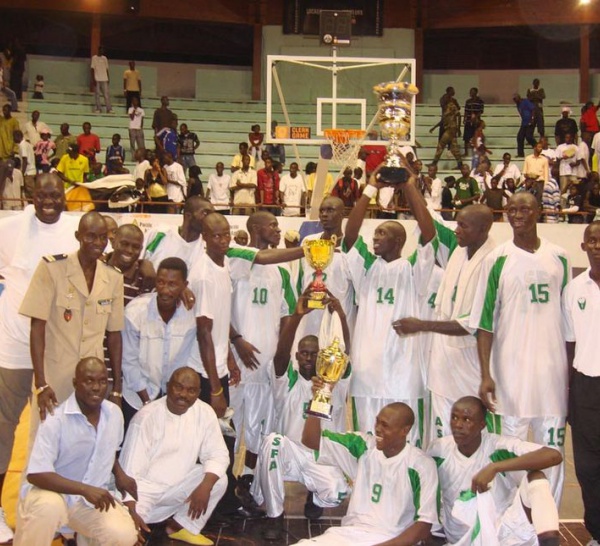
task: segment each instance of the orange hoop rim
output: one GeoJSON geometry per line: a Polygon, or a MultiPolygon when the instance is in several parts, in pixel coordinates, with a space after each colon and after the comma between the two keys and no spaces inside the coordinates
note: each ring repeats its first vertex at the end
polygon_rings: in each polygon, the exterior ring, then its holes
{"type": "Polygon", "coordinates": [[[348,144],[352,140],[357,140],[362,139],[366,136],[366,131],[362,130],[350,129],[330,129],[324,129],[324,136],[334,144],[348,144]]]}

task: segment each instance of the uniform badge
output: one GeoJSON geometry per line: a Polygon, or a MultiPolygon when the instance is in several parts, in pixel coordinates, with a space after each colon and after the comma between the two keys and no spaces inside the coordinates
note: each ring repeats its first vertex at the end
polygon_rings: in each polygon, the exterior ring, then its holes
{"type": "Polygon", "coordinates": [[[63,315],[66,322],[70,322],[72,318],[72,310],[70,309],[65,309],[64,313],[63,315]]]}
{"type": "Polygon", "coordinates": [[[582,298],[578,298],[577,302],[579,307],[582,311],[585,310],[586,304],[586,298],[580,297],[582,298]]]}
{"type": "Polygon", "coordinates": [[[67,295],[68,305],[64,312],[63,317],[66,322],[70,322],[72,318],[73,315],[70,306],[71,301],[74,296],[74,291],[72,287],[69,287],[69,289],[67,295]]]}

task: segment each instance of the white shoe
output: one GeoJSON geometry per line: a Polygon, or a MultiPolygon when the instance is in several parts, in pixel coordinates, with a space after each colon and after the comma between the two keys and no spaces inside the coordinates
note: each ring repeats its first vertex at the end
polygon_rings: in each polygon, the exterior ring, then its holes
{"type": "Polygon", "coordinates": [[[12,529],[8,526],[6,522],[4,510],[0,507],[0,543],[4,543],[8,542],[12,540],[14,535],[12,529]]]}
{"type": "Polygon", "coordinates": [[[592,540],[588,542],[586,546],[600,546],[600,543],[596,540],[592,539],[592,540]]]}

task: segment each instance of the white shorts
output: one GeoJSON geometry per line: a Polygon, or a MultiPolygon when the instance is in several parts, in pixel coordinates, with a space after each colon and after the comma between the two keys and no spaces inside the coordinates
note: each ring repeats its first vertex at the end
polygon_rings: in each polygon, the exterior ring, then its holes
{"type": "Polygon", "coordinates": [[[366,432],[373,432],[377,415],[386,405],[396,402],[401,402],[407,405],[413,410],[415,418],[415,422],[407,438],[407,442],[415,447],[422,448],[426,439],[425,430],[426,421],[425,417],[426,413],[426,406],[424,397],[412,400],[399,400],[378,398],[356,397],[352,397],[352,409],[353,427],[355,431],[366,432]]]}
{"type": "Polygon", "coordinates": [[[257,454],[264,437],[273,431],[274,413],[272,387],[267,383],[244,383],[230,389],[230,404],[234,411],[233,422],[238,432],[235,449],[239,449],[241,434],[243,429],[245,446],[249,452],[257,454]]]}
{"type": "Polygon", "coordinates": [[[348,525],[349,526],[333,527],[329,528],[325,533],[316,537],[308,539],[304,539],[297,543],[299,545],[317,544],[321,546],[371,546],[392,539],[395,535],[374,532],[373,530],[366,530],[359,527],[348,525]]]}
{"type": "Polygon", "coordinates": [[[454,401],[430,391],[431,401],[431,413],[429,431],[429,440],[430,442],[436,439],[451,435],[451,429],[450,425],[451,411],[454,401]]]}

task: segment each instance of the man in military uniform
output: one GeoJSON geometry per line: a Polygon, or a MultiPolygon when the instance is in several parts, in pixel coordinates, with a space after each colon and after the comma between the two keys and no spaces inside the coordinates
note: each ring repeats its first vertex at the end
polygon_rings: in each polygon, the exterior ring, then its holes
{"type": "Polygon", "coordinates": [[[120,271],[100,260],[108,240],[108,229],[100,213],[90,212],[81,217],[75,236],[80,246],[78,252],[44,257],[36,269],[20,308],[20,313],[31,318],[31,354],[34,373],[35,396],[33,401],[31,435],[35,433],[39,420],[45,420],[47,412],[51,413],[58,404],[64,402],[73,391],[72,379],[77,363],[85,357],[103,358],[103,339],[106,330],[109,357],[113,373],[113,388],[109,399],[120,405],[122,385],[121,365],[122,347],[121,331],[124,327],[123,306],[123,277],[120,271]]]}
{"type": "Polygon", "coordinates": [[[448,102],[443,114],[442,121],[430,130],[431,133],[442,122],[444,131],[438,143],[432,164],[436,165],[445,148],[450,144],[450,150],[452,154],[457,161],[459,170],[462,164],[462,160],[460,148],[457,141],[457,136],[460,136],[460,113],[458,108],[454,102],[448,102]]]}

